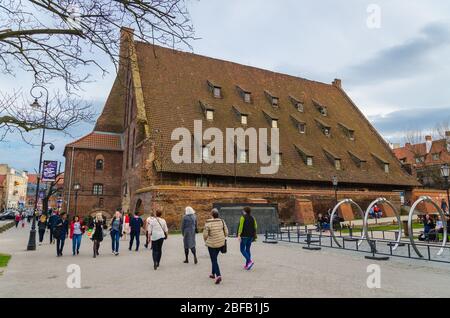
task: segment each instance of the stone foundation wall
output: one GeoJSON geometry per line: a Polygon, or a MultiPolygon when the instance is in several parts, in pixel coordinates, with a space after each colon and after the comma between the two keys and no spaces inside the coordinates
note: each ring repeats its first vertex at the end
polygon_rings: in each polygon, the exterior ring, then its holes
{"type": "MultiPolygon", "coordinates": [[[[157,186],[138,190],[134,200],[141,199],[144,204],[144,212],[146,215],[157,209],[162,209],[164,218],[167,220],[169,226],[172,230],[179,229],[181,220],[186,206],[192,206],[196,211],[199,218],[199,227],[202,228],[204,223],[210,216],[210,211],[214,203],[250,203],[256,200],[264,200],[268,203],[274,204],[278,204],[279,215],[281,222],[292,223],[303,223],[302,215],[299,217],[298,211],[299,207],[298,200],[306,200],[311,202],[314,215],[316,218],[318,213],[326,213],[328,209],[334,207],[335,200],[333,191],[321,190],[301,190],[303,191],[268,189],[212,188],[179,187],[173,186],[157,186]]],[[[357,202],[364,211],[372,201],[379,197],[385,197],[391,201],[396,206],[400,206],[400,198],[398,193],[390,192],[347,191],[338,193],[338,199],[350,198],[357,202]]],[[[311,223],[311,216],[308,216],[304,223],[311,223]]],[[[357,212],[352,209],[355,217],[357,212]]]]}

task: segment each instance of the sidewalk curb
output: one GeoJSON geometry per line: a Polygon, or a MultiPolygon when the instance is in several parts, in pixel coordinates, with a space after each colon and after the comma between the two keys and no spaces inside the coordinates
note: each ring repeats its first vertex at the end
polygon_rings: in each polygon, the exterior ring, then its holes
{"type": "Polygon", "coordinates": [[[12,222],[8,223],[2,226],[0,226],[0,233],[1,233],[5,231],[6,231],[14,226],[15,222],[12,222]]]}

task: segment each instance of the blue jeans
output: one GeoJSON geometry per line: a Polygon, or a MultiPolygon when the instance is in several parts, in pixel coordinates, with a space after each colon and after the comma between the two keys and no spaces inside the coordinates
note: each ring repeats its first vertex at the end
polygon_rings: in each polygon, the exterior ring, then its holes
{"type": "Polygon", "coordinates": [[[221,248],[214,248],[208,247],[208,249],[212,265],[212,275],[221,276],[221,275],[218,263],[218,256],[220,252],[221,248]]]}
{"type": "Polygon", "coordinates": [[[251,261],[251,252],[250,250],[253,239],[254,238],[245,237],[241,237],[240,248],[241,253],[244,257],[246,261],[246,265],[248,265],[251,261]]]}
{"type": "Polygon", "coordinates": [[[113,230],[111,231],[112,245],[112,251],[118,253],[119,251],[119,247],[120,235],[119,231],[115,230],[113,230]]]}
{"type": "Polygon", "coordinates": [[[79,251],[81,243],[82,235],[83,234],[73,234],[72,243],[72,250],[74,255],[79,251]]]}

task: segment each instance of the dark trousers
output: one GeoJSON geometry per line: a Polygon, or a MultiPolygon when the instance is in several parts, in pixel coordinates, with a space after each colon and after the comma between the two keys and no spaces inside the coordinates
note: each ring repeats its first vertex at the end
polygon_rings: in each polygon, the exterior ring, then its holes
{"type": "Polygon", "coordinates": [[[39,234],[39,243],[42,243],[43,241],[44,236],[45,232],[45,229],[40,229],[38,230],[39,234]]]}
{"type": "Polygon", "coordinates": [[[248,265],[251,261],[251,252],[250,250],[253,239],[254,238],[245,237],[241,237],[240,248],[241,253],[244,257],[246,260],[246,265],[248,265]]]}
{"type": "Polygon", "coordinates": [[[19,222],[19,221],[15,221],[15,226],[17,229],[19,222]]]}
{"type": "Polygon", "coordinates": [[[130,236],[130,240],[129,249],[131,250],[133,246],[134,239],[136,239],[136,251],[140,250],[139,249],[140,243],[140,232],[137,232],[131,231],[130,236]]]}
{"type": "Polygon", "coordinates": [[[63,250],[65,241],[65,237],[64,237],[60,239],[57,239],[56,241],[56,245],[57,255],[62,255],[63,250]]]}
{"type": "Polygon", "coordinates": [[[50,228],[50,244],[52,244],[54,239],[53,236],[53,230],[54,229],[50,228]]]}
{"type": "Polygon", "coordinates": [[[113,230],[111,231],[112,245],[112,251],[118,253],[119,251],[120,234],[119,231],[113,230]]]}
{"type": "Polygon", "coordinates": [[[152,241],[152,255],[154,263],[159,265],[162,255],[162,248],[164,240],[164,238],[161,238],[161,239],[154,241],[152,241]]]}
{"type": "Polygon", "coordinates": [[[221,248],[214,248],[208,247],[208,249],[212,265],[212,275],[216,275],[216,277],[221,276],[220,269],[218,263],[218,256],[220,252],[221,248]]]}

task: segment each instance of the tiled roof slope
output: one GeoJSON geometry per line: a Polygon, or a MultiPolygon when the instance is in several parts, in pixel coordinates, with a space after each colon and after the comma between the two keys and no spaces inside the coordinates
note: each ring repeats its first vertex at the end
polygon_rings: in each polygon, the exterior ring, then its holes
{"type": "Polygon", "coordinates": [[[235,164],[174,164],[170,158],[171,149],[176,142],[170,140],[171,132],[178,127],[187,127],[192,133],[194,120],[203,120],[203,128],[218,127],[224,132],[226,128],[241,127],[239,118],[233,106],[248,113],[248,127],[263,128],[271,128],[265,113],[274,114],[278,119],[280,131],[280,146],[282,154],[282,165],[276,175],[261,175],[259,172],[260,164],[236,164],[236,176],[330,182],[332,176],[338,175],[340,182],[368,184],[417,185],[416,181],[405,172],[387,145],[349,98],[341,89],[335,86],[256,68],[188,53],[176,51],[139,42],[135,43],[148,123],[152,130],[159,129],[162,149],[157,152],[160,157],[158,168],[168,172],[189,173],[224,176],[233,176],[235,172],[235,164]],[[214,122],[207,122],[198,101],[215,107],[214,122]],[[337,171],[324,152],[324,148],[342,158],[342,171],[337,171]],[[296,146],[309,150],[314,157],[312,166],[307,166],[302,159],[296,146]],[[300,134],[292,119],[293,114],[307,123],[306,134],[300,134]],[[364,168],[357,166],[347,151],[359,154],[368,160],[364,168]],[[208,87],[208,80],[221,87],[222,99],[214,98],[208,87]],[[290,95],[304,98],[304,113],[299,113],[294,106],[290,95]],[[252,104],[245,103],[236,86],[242,87],[251,92],[252,104]],[[371,153],[384,158],[390,163],[389,173],[385,173],[383,168],[371,153]],[[267,97],[265,90],[279,98],[279,108],[274,110],[267,97]],[[318,118],[331,127],[331,137],[325,136],[318,124],[318,118]],[[350,140],[339,123],[354,129],[354,141],[350,140]],[[322,117],[317,107],[317,102],[327,108],[328,116],[322,117]]]}
{"type": "Polygon", "coordinates": [[[125,98],[125,85],[119,76],[118,76],[115,81],[112,88],[104,107],[102,113],[99,117],[96,123],[94,130],[98,131],[120,133],[123,131],[123,122],[125,98]]]}
{"type": "Polygon", "coordinates": [[[447,150],[447,144],[445,139],[438,140],[432,141],[432,145],[429,153],[427,154],[426,143],[411,144],[406,144],[404,147],[393,149],[395,156],[400,160],[404,160],[406,164],[410,164],[415,165],[418,167],[428,165],[437,165],[450,162],[450,154],[447,150]],[[417,157],[424,157],[424,162],[417,163],[416,160],[417,157]],[[433,157],[433,154],[439,154],[439,159],[435,160],[433,157]]]}
{"type": "Polygon", "coordinates": [[[93,131],[87,135],[71,143],[66,145],[66,148],[72,148],[72,147],[80,149],[110,150],[111,151],[122,151],[122,144],[121,135],[119,134],[93,131]]]}

